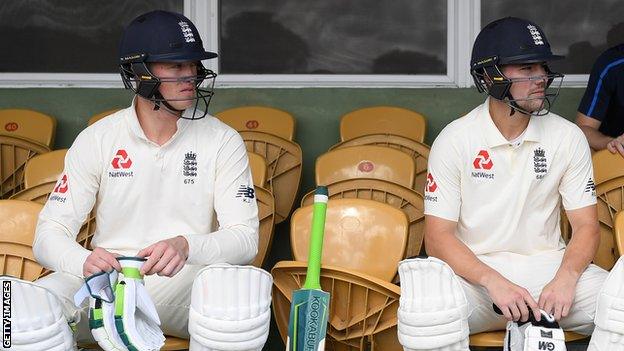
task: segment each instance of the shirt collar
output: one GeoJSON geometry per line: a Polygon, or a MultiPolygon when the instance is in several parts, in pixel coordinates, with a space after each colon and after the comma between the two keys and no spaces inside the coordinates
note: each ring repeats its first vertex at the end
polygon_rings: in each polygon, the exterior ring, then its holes
{"type": "MultiPolygon", "coordinates": [[[[489,110],[489,96],[479,111],[479,118],[483,123],[479,124],[485,126],[483,131],[488,147],[491,148],[503,145],[508,145],[509,141],[504,137],[491,118],[489,110]]],[[[538,116],[540,117],[530,116],[529,123],[525,132],[524,141],[528,141],[537,142],[541,141],[540,119],[548,116],[538,116]]]]}

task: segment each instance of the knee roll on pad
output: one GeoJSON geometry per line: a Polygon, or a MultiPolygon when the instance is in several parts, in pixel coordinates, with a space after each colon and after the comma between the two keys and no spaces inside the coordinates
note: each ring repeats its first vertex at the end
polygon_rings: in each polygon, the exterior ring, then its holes
{"type": "Polygon", "coordinates": [[[588,349],[590,351],[620,351],[624,350],[624,256],[620,258],[610,272],[602,287],[598,296],[595,319],[594,318],[595,328],[588,349]]]}
{"type": "Polygon", "coordinates": [[[268,272],[252,266],[236,266],[224,264],[220,264],[207,267],[198,272],[193,284],[189,314],[190,351],[214,351],[229,350],[233,351],[262,350],[268,336],[271,314],[270,310],[272,278],[268,272]]]}
{"type": "MultiPolygon", "coordinates": [[[[10,319],[11,323],[10,328],[10,350],[44,350],[59,351],[76,350],[75,340],[70,326],[63,313],[61,302],[57,296],[51,291],[34,283],[7,276],[2,276],[3,302],[10,298],[10,319]]],[[[3,348],[9,346],[8,341],[3,338],[3,348]]]]}
{"type": "Polygon", "coordinates": [[[398,335],[399,341],[406,351],[415,350],[469,350],[468,303],[460,282],[450,267],[442,261],[432,257],[424,259],[419,258],[404,260],[399,265],[399,272],[401,284],[401,294],[398,312],[398,335]]]}

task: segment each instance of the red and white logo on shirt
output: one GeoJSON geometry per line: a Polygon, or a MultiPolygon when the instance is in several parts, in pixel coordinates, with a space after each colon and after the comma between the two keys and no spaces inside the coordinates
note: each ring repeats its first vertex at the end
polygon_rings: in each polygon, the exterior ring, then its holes
{"type": "Polygon", "coordinates": [[[485,150],[480,150],[473,162],[473,164],[474,168],[479,170],[483,169],[484,170],[488,170],[492,169],[493,165],[493,162],[490,157],[489,153],[485,150]]]}
{"type": "Polygon", "coordinates": [[[58,193],[63,194],[67,192],[68,188],[68,179],[66,174],[64,174],[61,179],[57,184],[53,191],[54,193],[58,193]]]}
{"type": "Polygon", "coordinates": [[[128,155],[125,149],[119,149],[114,157],[111,162],[112,167],[115,169],[127,169],[131,167],[132,163],[132,161],[128,155]]]}
{"type": "Polygon", "coordinates": [[[428,173],[427,176],[427,182],[425,186],[426,193],[427,192],[435,192],[435,191],[438,187],[431,173],[428,173]]]}

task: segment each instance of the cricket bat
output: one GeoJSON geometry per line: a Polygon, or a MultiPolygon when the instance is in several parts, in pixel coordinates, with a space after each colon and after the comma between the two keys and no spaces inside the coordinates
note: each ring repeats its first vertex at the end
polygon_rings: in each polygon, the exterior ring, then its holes
{"type": "Polygon", "coordinates": [[[290,311],[288,335],[286,347],[286,351],[324,351],[329,308],[329,293],[322,291],[320,284],[320,273],[323,241],[328,195],[327,186],[318,186],[315,191],[311,233],[306,279],[302,288],[294,292],[290,311]]]}

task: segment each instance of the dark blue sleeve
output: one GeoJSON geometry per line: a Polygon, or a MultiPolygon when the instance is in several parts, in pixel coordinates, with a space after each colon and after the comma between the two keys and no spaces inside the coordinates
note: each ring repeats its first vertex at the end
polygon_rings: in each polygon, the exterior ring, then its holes
{"type": "Polygon", "coordinates": [[[593,67],[589,79],[587,88],[577,111],[602,122],[605,118],[611,97],[615,91],[616,83],[616,71],[615,67],[620,63],[621,59],[617,60],[607,51],[598,58],[593,67]]]}

